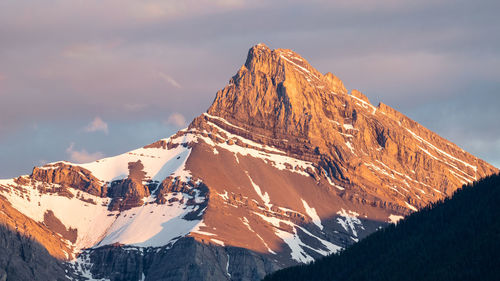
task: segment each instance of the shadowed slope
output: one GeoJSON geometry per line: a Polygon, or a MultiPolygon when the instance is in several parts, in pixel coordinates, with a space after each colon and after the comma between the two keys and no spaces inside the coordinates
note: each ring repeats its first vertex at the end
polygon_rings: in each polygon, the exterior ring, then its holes
{"type": "Polygon", "coordinates": [[[5,226],[0,225],[0,280],[5,281],[38,280],[42,281],[49,280],[70,280],[66,277],[64,266],[61,262],[52,257],[45,248],[33,240],[26,237],[22,234],[5,226]]]}
{"type": "Polygon", "coordinates": [[[362,241],[352,246],[340,254],[327,257],[317,261],[310,265],[299,266],[279,271],[265,278],[264,281],[335,280],[497,280],[500,275],[500,210],[498,203],[500,199],[500,175],[493,175],[457,191],[452,198],[431,205],[399,222],[373,234],[362,241]]]}

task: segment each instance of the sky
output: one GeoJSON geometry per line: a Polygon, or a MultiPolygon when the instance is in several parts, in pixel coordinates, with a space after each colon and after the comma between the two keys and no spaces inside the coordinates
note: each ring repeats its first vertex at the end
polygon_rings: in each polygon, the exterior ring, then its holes
{"type": "Polygon", "coordinates": [[[334,1],[186,0],[182,1],[156,0],[1,0],[0,5],[0,179],[31,173],[32,167],[59,160],[65,160],[82,163],[128,151],[171,135],[209,107],[217,91],[223,88],[244,62],[249,48],[262,41],[271,48],[287,48],[299,53],[321,72],[331,72],[343,80],[347,88],[361,90],[375,105],[382,101],[479,157],[500,168],[500,18],[500,1],[426,1],[389,0],[371,1],[334,1]]]}

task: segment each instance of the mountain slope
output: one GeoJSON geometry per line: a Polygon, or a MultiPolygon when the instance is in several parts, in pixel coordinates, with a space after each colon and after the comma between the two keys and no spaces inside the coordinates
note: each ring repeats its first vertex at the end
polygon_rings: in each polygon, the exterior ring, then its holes
{"type": "Polygon", "coordinates": [[[353,90],[349,95],[339,79],[330,73],[322,75],[297,54],[285,49],[270,50],[266,45],[259,44],[250,49],[246,62],[217,95],[207,112],[195,118],[187,128],[170,137],[126,153],[85,164],[58,162],[34,168],[32,174],[0,182],[0,193],[26,221],[37,223],[36,240],[52,250],[51,254],[70,261],[75,271],[115,280],[164,280],[208,280],[259,280],[266,274],[281,268],[305,262],[339,251],[387,224],[451,193],[463,184],[496,172],[496,168],[466,152],[384,104],[374,107],[362,93],[353,90]],[[184,253],[175,257],[168,272],[155,266],[174,253],[184,253]],[[54,241],[46,242],[50,237],[57,237],[61,247],[55,247],[54,241]],[[187,265],[192,267],[188,270],[177,270],[187,265]],[[130,263],[137,265],[134,269],[125,265],[130,263]]]}
{"type": "Polygon", "coordinates": [[[431,205],[397,223],[377,232],[339,254],[327,257],[317,261],[310,265],[294,267],[279,271],[265,278],[266,281],[293,280],[434,280],[497,280],[500,273],[500,222],[498,218],[500,214],[498,203],[500,199],[500,175],[493,175],[457,191],[452,198],[431,205]]]}
{"type": "Polygon", "coordinates": [[[0,226],[0,280],[48,280],[70,280],[66,277],[65,268],[58,260],[50,256],[46,249],[41,245],[15,231],[4,226],[0,226]]]}

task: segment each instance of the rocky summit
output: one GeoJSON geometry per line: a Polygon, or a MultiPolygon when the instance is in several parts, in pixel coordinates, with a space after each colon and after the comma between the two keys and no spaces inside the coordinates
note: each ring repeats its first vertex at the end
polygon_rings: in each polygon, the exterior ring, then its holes
{"type": "Polygon", "coordinates": [[[285,267],[310,261],[341,250],[376,230],[452,193],[463,185],[499,171],[495,167],[472,155],[385,104],[372,105],[367,97],[357,90],[348,91],[336,75],[320,73],[298,54],[288,49],[271,50],[263,43],[250,48],[245,63],[216,96],[208,111],[195,118],[189,126],[170,137],[120,155],[84,164],[57,162],[34,168],[32,174],[0,182],[1,223],[44,246],[51,255],[65,262],[67,274],[59,278],[90,280],[260,280],[267,274],[285,267]]]}

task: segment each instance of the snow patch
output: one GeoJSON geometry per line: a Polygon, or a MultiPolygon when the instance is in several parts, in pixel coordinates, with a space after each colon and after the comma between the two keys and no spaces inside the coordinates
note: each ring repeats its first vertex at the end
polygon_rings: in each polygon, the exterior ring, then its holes
{"type": "Polygon", "coordinates": [[[323,230],[323,226],[321,222],[321,220],[316,211],[315,208],[311,208],[304,199],[301,199],[306,212],[309,217],[311,218],[313,223],[318,226],[321,230],[323,230]]]}
{"type": "Polygon", "coordinates": [[[405,202],[406,206],[412,210],[416,212],[417,210],[418,212],[418,209],[407,202],[405,202]]]}
{"type": "Polygon", "coordinates": [[[359,98],[352,95],[348,95],[352,98],[356,100],[362,104],[357,104],[367,109],[372,109],[372,115],[374,115],[376,113],[377,109],[376,107],[365,101],[359,98]]]}
{"type": "MultiPolygon", "coordinates": [[[[114,220],[114,216],[107,216],[111,213],[106,209],[110,198],[102,198],[88,194],[84,192],[70,188],[67,190],[75,196],[70,198],[51,193],[40,193],[35,187],[29,186],[19,186],[16,188],[12,187],[17,185],[11,180],[7,181],[3,180],[0,183],[9,190],[6,192],[0,192],[14,208],[28,217],[38,222],[43,222],[45,213],[50,210],[64,224],[66,228],[72,228],[77,229],[78,236],[75,245],[76,250],[93,246],[100,240],[114,220]],[[93,200],[96,204],[85,202],[75,197],[78,192],[86,199],[93,200]],[[21,193],[18,189],[23,189],[21,193]]],[[[54,183],[53,187],[60,187],[54,183]]]]}
{"type": "Polygon", "coordinates": [[[100,278],[102,279],[97,279],[93,278],[93,276],[91,272],[92,265],[93,265],[90,260],[90,255],[86,254],[88,253],[84,253],[81,255],[75,260],[69,263],[69,264],[75,271],[75,273],[79,274],[77,275],[86,279],[83,280],[92,281],[111,281],[110,279],[100,278]]]}
{"type": "Polygon", "coordinates": [[[240,218],[240,219],[245,226],[252,232],[256,234],[256,235],[261,241],[268,251],[270,253],[276,255],[276,252],[272,251],[264,239],[257,233],[252,229],[247,218],[245,217],[242,218],[240,218]]]}
{"type": "Polygon", "coordinates": [[[364,230],[365,229],[360,219],[358,218],[359,214],[355,212],[351,211],[346,211],[346,210],[342,208],[341,210],[336,213],[340,216],[337,218],[337,222],[348,232],[350,231],[354,236],[354,237],[358,237],[358,235],[356,227],[358,227],[364,230]]]}
{"type": "Polygon", "coordinates": [[[220,121],[229,126],[235,128],[240,129],[238,130],[249,131],[241,127],[235,125],[229,122],[223,118],[206,113],[204,113],[202,114],[212,119],[214,119],[220,121]]]}
{"type": "Polygon", "coordinates": [[[226,274],[227,274],[229,278],[231,278],[231,274],[229,273],[230,257],[228,253],[227,255],[227,259],[226,270],[226,274]]]}
{"type": "Polygon", "coordinates": [[[272,206],[272,205],[270,202],[270,198],[267,192],[262,193],[261,188],[256,184],[255,184],[250,176],[247,171],[245,171],[254,189],[257,194],[261,199],[264,203],[268,210],[270,210],[272,206]]]}
{"type": "Polygon", "coordinates": [[[310,176],[304,171],[308,168],[315,169],[311,162],[301,160],[287,156],[287,153],[276,148],[260,144],[255,142],[230,133],[226,131],[210,121],[207,121],[208,124],[227,136],[227,138],[223,138],[222,136],[218,135],[221,139],[232,140],[237,140],[249,146],[250,147],[243,147],[236,144],[229,145],[227,141],[222,143],[214,143],[210,138],[200,135],[196,135],[192,132],[188,132],[187,135],[190,135],[189,139],[194,142],[201,140],[210,145],[221,149],[225,149],[233,153],[234,153],[237,162],[239,163],[238,154],[245,156],[249,156],[260,159],[280,170],[285,170],[306,176],[310,176]]]}
{"type": "Polygon", "coordinates": [[[477,180],[477,166],[471,165],[471,164],[464,161],[455,157],[444,151],[435,146],[412,131],[410,129],[406,128],[406,129],[411,135],[422,143],[426,145],[447,158],[460,163],[467,167],[468,167],[472,168],[474,172],[474,176],[472,176],[460,170],[459,168],[445,160],[439,159],[423,148],[419,147],[422,150],[433,158],[451,166],[467,175],[475,180],[477,180]]]}
{"type": "MultiPolygon", "coordinates": [[[[154,148],[140,148],[117,156],[105,158],[90,163],[82,164],[78,164],[68,163],[74,166],[78,166],[89,170],[95,177],[104,182],[109,182],[126,178],[129,172],[128,167],[128,162],[136,162],[140,160],[146,173],[147,179],[162,181],[164,179],[179,167],[179,162],[185,162],[185,161],[189,155],[190,149],[180,145],[172,149],[154,148]]],[[[171,139],[167,139],[163,141],[168,141],[171,139]]]]}
{"type": "Polygon", "coordinates": [[[207,236],[216,236],[215,234],[203,231],[200,230],[201,227],[207,227],[207,225],[202,221],[200,221],[196,226],[191,232],[191,233],[195,233],[207,236]]]}
{"type": "Polygon", "coordinates": [[[389,222],[395,224],[397,224],[399,220],[400,220],[404,218],[403,216],[396,215],[391,214],[388,218],[389,218],[389,222]]]}
{"type": "Polygon", "coordinates": [[[319,80],[319,78],[315,75],[312,73],[307,69],[299,65],[285,57],[286,56],[281,55],[280,57],[282,58],[296,67],[306,74],[311,75],[314,77],[319,80]]]}
{"type": "Polygon", "coordinates": [[[210,240],[216,244],[217,244],[224,247],[225,245],[223,241],[217,239],[211,238],[210,240]]]}
{"type": "Polygon", "coordinates": [[[334,183],[330,177],[329,173],[324,169],[322,168],[330,185],[334,186],[335,187],[340,190],[345,190],[345,188],[334,183]]]}
{"type": "Polygon", "coordinates": [[[348,148],[350,149],[353,154],[356,154],[354,150],[354,148],[350,142],[348,141],[345,143],[348,148]]]}
{"type": "Polygon", "coordinates": [[[320,238],[308,231],[304,228],[295,224],[292,222],[274,217],[269,217],[259,213],[253,212],[267,222],[274,226],[274,231],[277,236],[287,244],[291,251],[291,258],[297,261],[297,262],[306,263],[310,262],[314,260],[304,249],[305,248],[312,250],[324,256],[329,254],[334,253],[342,249],[342,248],[330,242],[320,238]],[[297,233],[297,229],[299,229],[309,236],[319,241],[327,250],[313,248],[302,241],[297,233]],[[288,225],[292,227],[292,232],[285,231],[280,227],[280,223],[288,225]]]}
{"type": "Polygon", "coordinates": [[[167,201],[175,197],[179,200],[169,204],[155,204],[153,203],[134,208],[121,212],[107,232],[109,233],[97,246],[112,244],[117,242],[142,247],[158,247],[166,245],[178,238],[186,235],[195,228],[202,221],[198,220],[186,220],[182,218],[190,212],[196,210],[199,206],[186,206],[181,200],[185,201],[189,200],[188,195],[180,193],[176,195],[168,194],[167,201]]]}
{"type": "Polygon", "coordinates": [[[217,193],[219,196],[223,198],[223,200],[227,201],[228,199],[229,201],[228,193],[225,189],[224,192],[225,193],[217,193]]]}
{"type": "Polygon", "coordinates": [[[352,124],[343,124],[343,127],[347,130],[354,130],[355,129],[352,124]]]}

